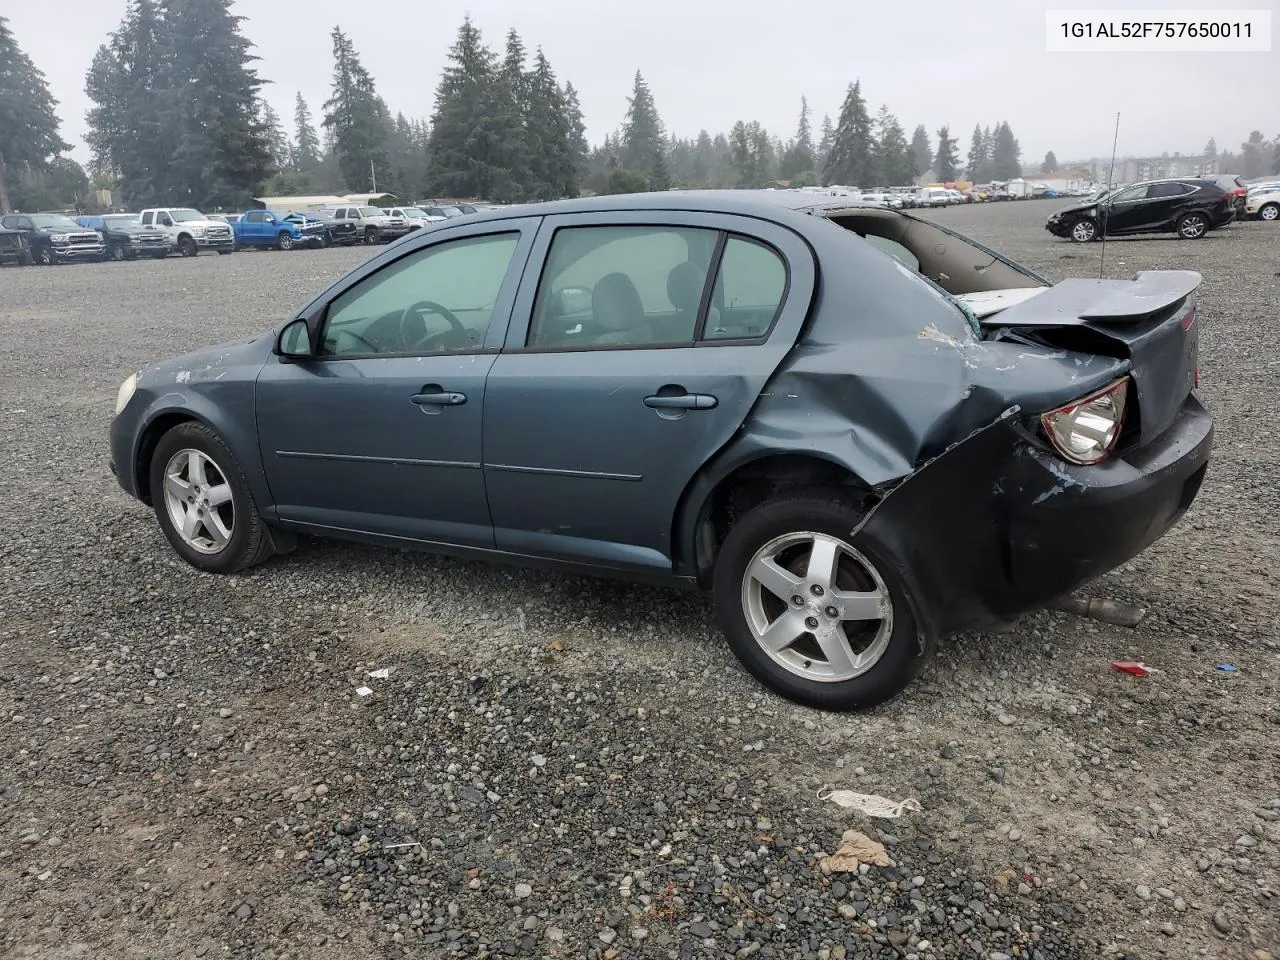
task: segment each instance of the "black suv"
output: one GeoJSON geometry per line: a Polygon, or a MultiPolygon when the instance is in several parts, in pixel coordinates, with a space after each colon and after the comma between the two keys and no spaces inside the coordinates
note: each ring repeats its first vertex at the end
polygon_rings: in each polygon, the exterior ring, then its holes
{"type": "Polygon", "coordinates": [[[1180,238],[1195,239],[1203,237],[1211,230],[1229,223],[1235,218],[1234,198],[1209,179],[1179,178],[1143,182],[1116,189],[1100,198],[1062,210],[1049,217],[1045,227],[1053,235],[1087,243],[1102,236],[1119,236],[1150,233],[1175,232],[1180,238]]]}
{"type": "Polygon", "coordinates": [[[86,229],[66,215],[59,213],[38,213],[34,214],[11,214],[0,218],[0,225],[7,229],[20,231],[25,234],[30,254],[38,263],[50,265],[65,261],[78,260],[100,261],[104,258],[105,248],[102,236],[96,231],[86,229]]]}

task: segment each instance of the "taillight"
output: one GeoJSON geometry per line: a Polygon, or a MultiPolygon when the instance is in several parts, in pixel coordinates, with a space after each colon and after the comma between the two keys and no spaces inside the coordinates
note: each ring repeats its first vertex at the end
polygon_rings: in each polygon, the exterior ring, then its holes
{"type": "Polygon", "coordinates": [[[1099,463],[1114,449],[1121,432],[1127,400],[1128,381],[1126,377],[1072,404],[1041,414],[1041,424],[1047,436],[1059,454],[1072,463],[1086,465],[1099,463]]]}
{"type": "Polygon", "coordinates": [[[1196,307],[1193,306],[1182,320],[1180,326],[1183,331],[1189,330],[1194,323],[1196,318],[1196,307]]]}

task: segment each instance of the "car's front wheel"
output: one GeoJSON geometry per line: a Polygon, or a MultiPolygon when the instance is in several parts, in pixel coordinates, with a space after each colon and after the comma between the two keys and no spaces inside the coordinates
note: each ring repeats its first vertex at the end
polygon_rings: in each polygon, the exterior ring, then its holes
{"type": "Polygon", "coordinates": [[[42,247],[37,255],[37,262],[43,265],[50,266],[58,264],[59,258],[57,254],[51,247],[46,245],[42,247]]]}
{"type": "Polygon", "coordinates": [[[719,622],[733,652],[750,672],[765,685],[796,702],[825,710],[866,709],[893,696],[909,682],[920,662],[917,630],[901,575],[879,549],[854,533],[862,514],[837,492],[814,491],[781,495],[754,508],[733,525],[722,544],[714,571],[713,587],[719,622]]]}
{"type": "Polygon", "coordinates": [[[219,435],[203,424],[188,421],[173,428],[160,439],[150,465],[150,494],[159,523],[174,549],[191,565],[205,572],[232,573],[260,563],[274,552],[271,536],[260,516],[249,486],[233,454],[219,435]]]}
{"type": "Polygon", "coordinates": [[[278,236],[277,241],[278,249],[282,251],[291,251],[294,247],[294,239],[292,235],[286,231],[281,231],[278,236]]]}
{"type": "Polygon", "coordinates": [[[1177,221],[1176,228],[1179,238],[1196,239],[1204,237],[1207,233],[1209,228],[1207,219],[1203,214],[1194,212],[1185,214],[1177,221]]]}
{"type": "Polygon", "coordinates": [[[1262,206],[1258,212],[1259,219],[1270,222],[1280,220],[1280,204],[1274,203],[1269,203],[1262,206]]]}
{"type": "Polygon", "coordinates": [[[1080,219],[1073,224],[1070,231],[1071,237],[1074,241],[1083,243],[1093,241],[1097,235],[1097,227],[1094,221],[1089,219],[1080,219]]]}
{"type": "Polygon", "coordinates": [[[108,254],[109,258],[116,262],[122,262],[128,259],[128,252],[122,244],[118,243],[112,245],[109,249],[108,254]]]}

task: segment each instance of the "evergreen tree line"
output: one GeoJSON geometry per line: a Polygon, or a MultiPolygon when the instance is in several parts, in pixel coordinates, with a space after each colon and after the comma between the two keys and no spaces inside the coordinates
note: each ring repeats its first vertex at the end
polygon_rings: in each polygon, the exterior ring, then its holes
{"type": "Polygon", "coordinates": [[[999,123],[994,131],[975,130],[977,148],[963,168],[957,154],[957,143],[945,125],[937,131],[936,152],[924,125],[917,125],[909,142],[902,123],[884,104],[872,118],[858,82],[849,85],[836,122],[824,115],[815,141],[811,109],[803,96],[795,134],[785,141],[755,121],[737,121],[727,133],[711,134],[705,129],[692,139],[667,136],[650,90],[640,71],[636,73],[623,125],[591,151],[585,185],[594,192],[609,193],[667,189],[673,185],[696,187],[761,187],[781,180],[793,186],[842,185],[863,187],[907,185],[931,170],[938,181],[955,181],[966,170],[971,180],[1018,177],[1020,148],[1007,122],[999,123]]]}
{"type": "MultiPolygon", "coordinates": [[[[94,181],[66,152],[46,79],[22,50],[0,16],[0,208],[40,209],[85,204],[91,186],[110,186],[127,205],[179,204],[210,208],[240,208],[255,194],[390,192],[408,200],[429,195],[516,201],[599,193],[690,187],[759,187],[781,180],[795,185],[838,184],[868,188],[909,183],[927,172],[940,181],[1008,179],[1020,173],[1020,146],[1007,122],[975,127],[964,163],[947,125],[930,134],[919,124],[908,141],[902,123],[884,106],[872,117],[858,81],[848,86],[835,123],[827,115],[817,124],[804,96],[795,132],[786,140],[752,120],[739,120],[727,131],[684,139],[667,133],[648,84],[637,70],[621,126],[589,150],[577,94],[571,83],[561,84],[540,48],[530,57],[519,34],[510,30],[501,56],[490,49],[468,17],[460,27],[439,82],[430,119],[391,113],[350,39],[336,26],[332,32],[332,88],[318,119],[299,93],[291,121],[284,121],[264,99],[255,56],[229,0],[129,0],[123,21],[96,53],[85,80],[92,106],[87,115],[94,181]]],[[[1211,139],[1204,152],[1219,159],[1219,168],[1251,177],[1280,172],[1280,141],[1253,130],[1238,153],[1219,152],[1211,139]]],[[[1050,150],[1039,169],[1050,174],[1059,164],[1050,150]]]]}

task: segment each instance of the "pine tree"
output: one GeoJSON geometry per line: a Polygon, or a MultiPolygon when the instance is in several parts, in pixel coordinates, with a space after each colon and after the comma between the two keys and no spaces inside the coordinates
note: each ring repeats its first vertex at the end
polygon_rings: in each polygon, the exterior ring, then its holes
{"type": "Polygon", "coordinates": [[[895,115],[882,105],[877,116],[874,164],[880,184],[888,186],[898,186],[910,184],[914,175],[909,147],[904,130],[895,115]]]}
{"type": "Polygon", "coordinates": [[[169,201],[176,194],[186,195],[186,191],[177,188],[169,162],[175,136],[162,117],[163,101],[170,84],[167,58],[163,53],[171,44],[154,0],[132,0],[120,24],[96,53],[86,77],[86,92],[93,105],[86,114],[88,129],[86,139],[93,155],[92,167],[99,175],[120,181],[120,199],[129,206],[146,207],[169,201]]]}
{"type": "Polygon", "coordinates": [[[991,174],[994,179],[1005,181],[1021,176],[1020,147],[1007,122],[1002,121],[995,128],[990,154],[991,174]]]}
{"type": "Polygon", "coordinates": [[[505,56],[497,75],[493,91],[492,108],[495,112],[490,118],[495,127],[496,149],[493,158],[493,183],[491,190],[494,198],[510,202],[522,201],[538,192],[545,194],[549,186],[535,174],[533,168],[546,162],[546,156],[535,158],[530,154],[543,146],[532,141],[527,130],[531,105],[530,77],[525,73],[526,50],[518,33],[513,27],[507,34],[505,56]]]}
{"type": "Polygon", "coordinates": [[[286,170],[291,164],[291,146],[287,135],[283,129],[279,115],[267,101],[261,99],[260,104],[259,122],[266,131],[269,154],[274,168],[277,172],[286,170]]]}
{"type": "Polygon", "coordinates": [[[956,140],[950,137],[948,126],[943,126],[937,132],[938,141],[936,154],[933,161],[933,169],[938,182],[950,182],[956,180],[958,160],[956,140]]]}
{"type": "Polygon", "coordinates": [[[831,146],[823,172],[824,182],[863,187],[870,187],[874,174],[872,167],[872,140],[871,123],[858,81],[849,86],[835,130],[831,146]]]}
{"type": "Polygon", "coordinates": [[[336,25],[331,32],[334,61],[331,96],[324,104],[323,126],[328,134],[345,184],[354,193],[388,188],[375,186],[378,176],[386,185],[391,174],[387,153],[387,148],[391,123],[388,108],[377,94],[372,77],[362,64],[351,40],[336,25]]]}
{"type": "Polygon", "coordinates": [[[526,194],[531,200],[547,200],[576,195],[577,189],[577,172],[579,161],[575,139],[577,135],[564,94],[542,49],[538,47],[534,60],[534,68],[527,77],[528,93],[526,140],[528,147],[527,161],[526,194]]]}
{"type": "Polygon", "coordinates": [[[980,125],[975,125],[967,158],[967,176],[970,181],[980,182],[986,179],[988,164],[987,142],[982,129],[980,125]]]}
{"type": "Polygon", "coordinates": [[[7,188],[23,170],[44,170],[54,156],[70,148],[59,137],[59,122],[54,110],[58,102],[50,95],[44,75],[21,49],[7,26],[7,19],[0,15],[0,212],[8,213],[10,209],[7,188]]]}
{"type": "Polygon", "coordinates": [[[483,44],[480,32],[467,16],[460,28],[438,85],[431,127],[432,182],[434,193],[444,196],[476,197],[488,200],[500,199],[493,192],[501,177],[503,122],[496,107],[500,97],[495,54],[483,44]]]}
{"type": "Polygon", "coordinates": [[[651,92],[641,73],[637,70],[634,79],[632,96],[628,98],[628,107],[621,133],[621,163],[624,168],[650,174],[657,158],[662,154],[664,145],[663,126],[658,114],[651,92]]]}
{"type": "Polygon", "coordinates": [[[300,91],[296,95],[294,121],[294,138],[292,148],[292,165],[298,172],[311,172],[320,164],[320,143],[308,105],[300,91]]]}
{"type": "Polygon", "coordinates": [[[1274,147],[1263,135],[1260,130],[1252,130],[1248,138],[1241,146],[1239,161],[1240,176],[1249,179],[1265,175],[1272,165],[1274,147]]]}
{"type": "Polygon", "coordinates": [[[251,53],[252,45],[240,31],[245,18],[231,12],[233,0],[158,0],[166,44],[163,50],[164,71],[159,113],[169,151],[170,200],[198,207],[243,209],[272,168],[268,133],[258,117],[259,92],[263,82],[252,65],[258,58],[251,53]]]}
{"type": "MultiPolygon", "coordinates": [[[[815,157],[815,170],[820,171],[825,171],[834,136],[834,128],[829,115],[824,115],[821,127],[821,134],[815,157]]],[[[825,179],[821,179],[823,184],[829,183],[825,179]]]]}
{"type": "Polygon", "coordinates": [[[784,156],[780,172],[783,179],[792,179],[805,172],[815,170],[815,150],[812,137],[807,99],[802,96],[800,115],[795,138],[784,156]]]}
{"type": "Polygon", "coordinates": [[[699,187],[705,187],[710,185],[714,161],[713,146],[711,137],[706,129],[702,129],[699,134],[693,146],[692,168],[690,178],[693,185],[699,187]]]}
{"type": "Polygon", "coordinates": [[[562,101],[566,126],[569,132],[568,147],[569,164],[562,171],[563,178],[560,187],[560,195],[567,197],[575,197],[580,193],[582,181],[585,177],[589,150],[585,134],[585,125],[578,95],[572,83],[566,82],[562,92],[562,101]]]}
{"type": "Polygon", "coordinates": [[[913,173],[913,178],[925,175],[931,168],[933,164],[933,155],[927,130],[922,123],[915,128],[909,148],[913,173]]]}
{"type": "Polygon", "coordinates": [[[1051,150],[1046,152],[1045,157],[1041,165],[1041,172],[1046,173],[1055,173],[1058,169],[1058,162],[1054,151],[1051,150]]]}

